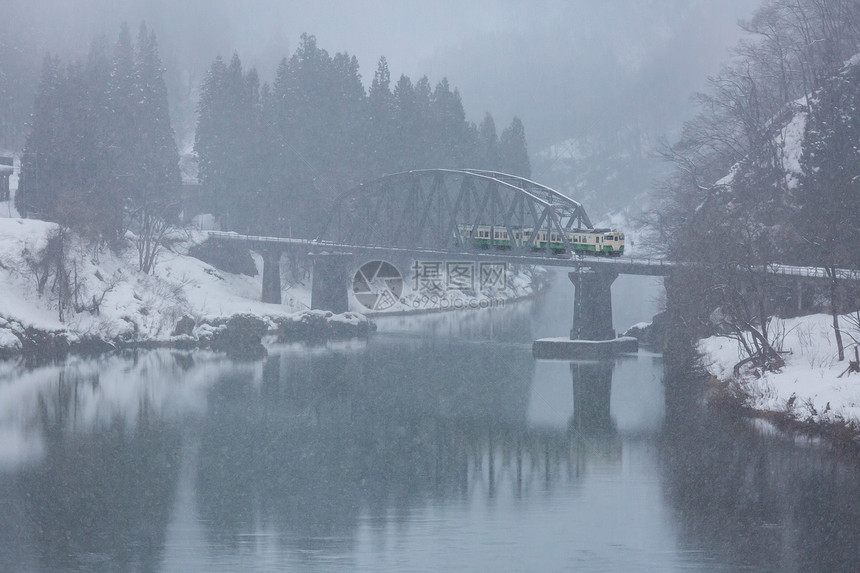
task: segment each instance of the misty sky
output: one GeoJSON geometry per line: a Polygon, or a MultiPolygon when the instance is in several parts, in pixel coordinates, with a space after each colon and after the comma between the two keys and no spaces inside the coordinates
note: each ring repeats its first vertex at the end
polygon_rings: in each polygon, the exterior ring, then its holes
{"type": "MultiPolygon", "coordinates": [[[[256,65],[264,81],[272,78],[278,60],[293,53],[303,31],[317,36],[319,46],[333,53],[345,51],[358,57],[365,84],[370,82],[380,55],[387,58],[394,83],[402,72],[414,80],[426,74],[434,85],[445,76],[461,93],[469,120],[478,123],[489,110],[501,131],[516,114],[524,121],[532,152],[568,137],[638,115],[654,129],[671,129],[687,111],[689,98],[709,74],[714,74],[739,36],[736,21],[749,17],[757,2],[753,0],[495,0],[452,0],[416,1],[376,0],[319,0],[298,2],[283,0],[2,0],[6,6],[0,32],[16,39],[31,51],[57,53],[65,59],[85,55],[93,36],[102,32],[113,42],[121,21],[128,21],[134,30],[142,19],[157,33],[171,93],[191,96],[214,58],[238,52],[245,65],[256,65]]],[[[184,110],[173,110],[174,116],[182,116],[184,110]]]]}

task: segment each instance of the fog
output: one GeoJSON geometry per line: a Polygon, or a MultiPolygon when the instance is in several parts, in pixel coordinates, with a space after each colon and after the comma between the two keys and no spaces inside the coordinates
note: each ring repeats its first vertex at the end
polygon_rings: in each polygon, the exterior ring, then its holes
{"type": "MultiPolygon", "coordinates": [[[[75,0],[6,0],[0,27],[0,48],[16,55],[0,62],[8,70],[3,79],[10,82],[16,68],[28,70],[26,83],[34,87],[43,56],[49,52],[67,58],[84,57],[93,38],[101,33],[113,42],[121,22],[126,21],[134,28],[142,20],[157,33],[171,98],[173,121],[182,144],[193,138],[193,101],[206,69],[216,56],[238,53],[246,65],[255,65],[264,80],[272,77],[278,61],[294,51],[303,32],[317,36],[319,46],[332,53],[347,52],[358,58],[366,85],[372,78],[379,56],[386,56],[394,81],[402,73],[415,80],[426,74],[433,85],[444,77],[460,91],[469,121],[479,122],[487,111],[503,126],[518,115],[525,124],[532,153],[563,140],[604,129],[633,117],[650,131],[672,131],[689,111],[689,98],[719,66],[739,36],[738,19],[747,18],[758,3],[752,0],[662,0],[623,0],[607,2],[543,0],[402,2],[389,0],[290,2],[267,0],[240,2],[221,0],[75,0]]],[[[21,136],[0,138],[21,144],[21,136]]],[[[15,109],[19,115],[26,111],[26,102],[15,109]]]]}

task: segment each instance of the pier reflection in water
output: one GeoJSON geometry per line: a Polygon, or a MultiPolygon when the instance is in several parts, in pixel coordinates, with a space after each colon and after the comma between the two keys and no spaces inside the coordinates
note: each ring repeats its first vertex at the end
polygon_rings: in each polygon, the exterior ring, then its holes
{"type": "Polygon", "coordinates": [[[73,359],[62,365],[30,370],[5,364],[0,369],[0,570],[19,571],[386,571],[739,570],[848,570],[858,560],[860,479],[855,460],[698,410],[691,381],[662,383],[662,359],[645,353],[608,362],[534,361],[526,321],[518,311],[501,321],[462,319],[467,335],[441,316],[427,335],[390,325],[371,340],[316,347],[275,346],[265,360],[237,363],[212,354],[158,351],[94,360],[73,359]]]}

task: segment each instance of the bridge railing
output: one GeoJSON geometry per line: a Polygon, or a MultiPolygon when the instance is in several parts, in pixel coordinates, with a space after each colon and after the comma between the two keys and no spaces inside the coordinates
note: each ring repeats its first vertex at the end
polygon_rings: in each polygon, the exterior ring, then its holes
{"type": "MultiPolygon", "coordinates": [[[[533,255],[522,257],[479,252],[480,255],[490,258],[524,259],[539,265],[541,260],[551,265],[579,266],[614,265],[621,266],[644,267],[669,270],[686,267],[696,267],[697,263],[654,258],[621,257],[617,258],[576,255],[566,257],[533,255]]],[[[445,252],[428,249],[407,249],[391,247],[363,247],[359,245],[349,245],[312,239],[241,235],[234,232],[209,231],[208,235],[213,238],[263,244],[285,244],[290,245],[341,248],[351,248],[411,252],[415,253],[422,252],[429,254],[440,255],[445,252]]],[[[815,279],[826,279],[830,277],[829,270],[821,267],[807,267],[773,264],[758,268],[762,272],[784,276],[815,279]]],[[[860,281],[860,270],[836,268],[835,272],[837,279],[860,281]]]]}
{"type": "MultiPolygon", "coordinates": [[[[767,270],[772,273],[789,276],[795,276],[805,278],[830,278],[830,270],[820,267],[803,267],[784,265],[770,265],[767,270]]],[[[846,280],[860,280],[860,270],[838,268],[834,270],[836,278],[846,280]]]]}

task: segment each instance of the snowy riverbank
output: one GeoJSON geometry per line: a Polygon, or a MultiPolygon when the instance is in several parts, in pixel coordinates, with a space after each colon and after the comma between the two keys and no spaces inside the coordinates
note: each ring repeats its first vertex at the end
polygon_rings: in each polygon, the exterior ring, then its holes
{"type": "MultiPolygon", "coordinates": [[[[742,407],[762,417],[768,418],[858,442],[860,438],[860,374],[843,373],[848,366],[847,358],[854,358],[853,346],[848,346],[850,338],[843,335],[846,340],[846,360],[838,362],[831,317],[825,313],[790,319],[774,319],[770,331],[783,333],[782,342],[776,347],[784,352],[785,366],[777,372],[763,372],[744,367],[736,376],[732,370],[741,358],[736,340],[720,337],[711,337],[700,341],[699,348],[708,371],[722,383],[723,396],[736,401],[742,407]]],[[[852,327],[844,315],[840,322],[843,331],[852,327]]]]}
{"type": "Polygon", "coordinates": [[[159,258],[155,273],[148,275],[138,272],[138,253],[131,242],[118,252],[86,242],[71,233],[64,237],[62,257],[45,257],[47,247],[57,236],[58,226],[44,221],[0,217],[0,357],[31,353],[48,355],[68,351],[102,351],[114,348],[152,346],[206,347],[235,350],[237,337],[250,344],[269,333],[288,340],[363,335],[372,330],[372,323],[360,313],[335,314],[309,310],[310,287],[299,284],[285,289],[283,305],[260,303],[260,277],[227,273],[187,254],[189,249],[206,237],[200,232],[183,233],[159,258]]]}
{"type": "MultiPolygon", "coordinates": [[[[52,223],[28,219],[0,217],[0,358],[23,354],[55,355],[71,351],[98,352],[119,348],[168,346],[233,351],[240,349],[259,351],[261,336],[272,335],[283,341],[337,338],[368,335],[375,327],[358,302],[351,297],[351,312],[335,315],[330,312],[310,310],[311,288],[310,277],[294,281],[286,263],[282,265],[282,305],[260,302],[262,258],[251,253],[257,276],[227,272],[188,254],[208,236],[200,230],[177,233],[170,248],[160,253],[154,273],[146,275],[138,271],[138,253],[130,236],[124,248],[117,251],[92,244],[67,231],[62,237],[62,249],[57,250],[59,227],[52,223]]],[[[441,296],[428,296],[425,291],[414,289],[411,280],[404,275],[402,298],[380,315],[492,307],[533,295],[545,282],[545,269],[539,268],[506,269],[502,288],[479,291],[445,290],[441,296]]]]}

